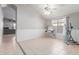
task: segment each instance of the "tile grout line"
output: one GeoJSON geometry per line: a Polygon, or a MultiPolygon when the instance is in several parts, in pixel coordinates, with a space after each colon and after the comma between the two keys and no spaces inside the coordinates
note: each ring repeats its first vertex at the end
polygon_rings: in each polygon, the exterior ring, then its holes
{"type": "Polygon", "coordinates": [[[26,54],[21,45],[17,42],[17,43],[23,54],[23,55],[27,55],[26,54]]]}

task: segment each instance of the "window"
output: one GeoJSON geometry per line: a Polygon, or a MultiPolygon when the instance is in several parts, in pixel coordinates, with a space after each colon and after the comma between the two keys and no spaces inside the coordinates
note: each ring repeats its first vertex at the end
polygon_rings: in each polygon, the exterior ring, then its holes
{"type": "Polygon", "coordinates": [[[57,31],[57,33],[62,33],[63,32],[63,28],[65,24],[65,18],[61,19],[55,20],[52,20],[52,24],[53,28],[55,28],[57,31]]]}
{"type": "Polygon", "coordinates": [[[57,26],[57,20],[52,20],[52,26],[57,26]]]}
{"type": "Polygon", "coordinates": [[[59,19],[58,22],[58,26],[64,26],[65,22],[65,19],[59,19]]]}

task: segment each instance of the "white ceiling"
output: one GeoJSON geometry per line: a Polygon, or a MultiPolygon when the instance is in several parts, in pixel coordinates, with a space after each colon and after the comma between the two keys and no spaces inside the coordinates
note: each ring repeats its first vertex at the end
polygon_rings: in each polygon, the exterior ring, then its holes
{"type": "Polygon", "coordinates": [[[49,5],[53,8],[51,9],[52,11],[50,15],[46,15],[44,14],[45,10],[43,9],[47,6],[44,4],[40,4],[36,5],[36,4],[31,6],[35,7],[38,11],[40,13],[45,17],[58,17],[67,15],[72,13],[79,12],[79,4],[57,4],[55,5],[51,4],[49,5]]]}
{"type": "MultiPolygon", "coordinates": [[[[49,15],[45,15],[45,9],[43,8],[45,8],[47,4],[34,4],[30,4],[30,6],[34,7],[34,9],[36,9],[38,13],[40,13],[43,17],[48,18],[56,18],[61,16],[65,16],[72,13],[79,12],[79,4],[53,4],[55,5],[51,4],[48,4],[49,5],[52,7],[51,12],[51,14],[49,15]]],[[[20,5],[15,5],[18,6],[22,6],[20,5]]],[[[26,7],[28,6],[26,3],[27,6],[26,7]]]]}

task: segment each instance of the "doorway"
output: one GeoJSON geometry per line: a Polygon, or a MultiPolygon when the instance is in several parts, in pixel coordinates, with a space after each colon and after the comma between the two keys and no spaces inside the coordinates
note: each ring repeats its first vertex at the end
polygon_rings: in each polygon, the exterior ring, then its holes
{"type": "Polygon", "coordinates": [[[2,6],[3,16],[3,37],[2,42],[7,43],[15,41],[16,37],[16,25],[17,15],[16,11],[17,13],[17,9],[15,5],[11,4],[6,4],[8,5],[3,4],[2,6]]]}

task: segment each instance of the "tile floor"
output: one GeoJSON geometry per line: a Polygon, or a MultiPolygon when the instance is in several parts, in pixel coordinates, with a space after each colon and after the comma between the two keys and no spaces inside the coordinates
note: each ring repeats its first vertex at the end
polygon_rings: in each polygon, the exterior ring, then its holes
{"type": "MultiPolygon", "coordinates": [[[[47,37],[43,37],[45,38],[41,38],[37,39],[39,38],[30,40],[26,40],[19,42],[19,43],[24,51],[27,55],[78,55],[79,53],[79,45],[66,45],[63,41],[63,40],[58,39],[54,39],[47,37]]],[[[15,35],[4,35],[2,40],[0,42],[0,55],[23,55],[23,53],[19,46],[18,45],[15,40],[16,40],[15,35]]]]}
{"type": "Polygon", "coordinates": [[[17,44],[16,43],[15,38],[16,40],[15,35],[3,35],[3,37],[1,41],[0,42],[0,55],[22,55],[23,54],[21,50],[17,44]]]}
{"type": "Polygon", "coordinates": [[[78,55],[79,53],[79,45],[68,45],[63,42],[63,40],[56,39],[48,38],[40,38],[38,39],[27,40],[20,42],[19,42],[22,47],[24,51],[27,55],[78,55]]]}

